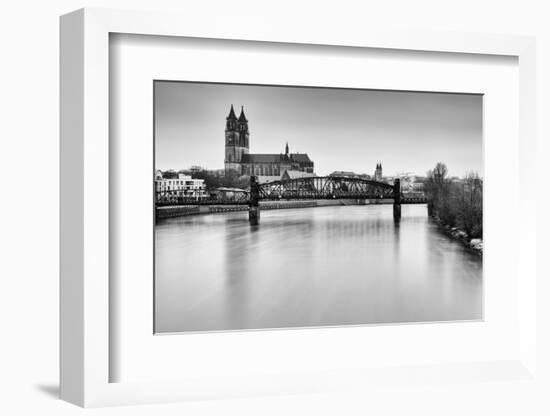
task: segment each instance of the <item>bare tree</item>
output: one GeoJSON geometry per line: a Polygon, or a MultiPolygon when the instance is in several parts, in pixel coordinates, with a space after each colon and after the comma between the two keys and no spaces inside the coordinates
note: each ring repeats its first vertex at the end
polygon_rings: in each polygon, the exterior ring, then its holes
{"type": "Polygon", "coordinates": [[[477,173],[473,172],[469,172],[462,180],[453,182],[447,178],[448,169],[444,163],[440,162],[436,164],[435,168],[427,173],[427,180],[425,185],[426,195],[428,199],[428,206],[429,214],[437,216],[444,224],[452,227],[456,226],[462,229],[472,238],[477,238],[482,237],[482,181],[477,173]]]}

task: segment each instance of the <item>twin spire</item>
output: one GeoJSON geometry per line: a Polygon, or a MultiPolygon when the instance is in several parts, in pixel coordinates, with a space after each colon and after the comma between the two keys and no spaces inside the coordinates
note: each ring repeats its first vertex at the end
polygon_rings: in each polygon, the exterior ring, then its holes
{"type": "MultiPolygon", "coordinates": [[[[227,116],[226,120],[237,120],[236,114],[235,114],[233,105],[231,105],[230,111],[228,117],[227,116]]],[[[241,122],[246,122],[248,121],[244,113],[244,106],[241,106],[241,112],[239,118],[238,116],[238,121],[241,122]]]]}
{"type": "MultiPolygon", "coordinates": [[[[233,104],[231,104],[230,112],[229,113],[226,119],[229,122],[238,120],[239,123],[247,123],[248,121],[245,115],[244,110],[244,106],[241,106],[241,112],[238,118],[237,117],[234,110],[233,104]]],[[[285,155],[289,156],[289,147],[288,142],[286,142],[285,151],[285,155]]]]}

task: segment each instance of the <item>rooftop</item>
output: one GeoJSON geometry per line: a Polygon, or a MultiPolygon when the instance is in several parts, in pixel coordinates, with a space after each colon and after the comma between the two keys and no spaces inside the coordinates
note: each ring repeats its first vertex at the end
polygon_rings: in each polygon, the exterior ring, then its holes
{"type": "Polygon", "coordinates": [[[243,163],[277,163],[286,161],[290,160],[301,163],[311,162],[311,160],[306,153],[291,153],[288,160],[286,154],[243,154],[241,161],[243,163]]]}

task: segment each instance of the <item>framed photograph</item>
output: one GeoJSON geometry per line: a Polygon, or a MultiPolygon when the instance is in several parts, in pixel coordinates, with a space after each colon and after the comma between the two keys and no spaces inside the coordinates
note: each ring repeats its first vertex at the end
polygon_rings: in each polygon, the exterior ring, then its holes
{"type": "Polygon", "coordinates": [[[535,193],[528,171],[533,166],[534,42],[531,38],[474,34],[379,33],[366,31],[358,35],[312,32],[307,35],[266,25],[264,30],[235,35],[230,26],[202,27],[191,16],[85,9],[61,17],[61,398],[84,407],[337,390],[433,380],[435,367],[438,381],[525,380],[535,375],[536,319],[534,254],[526,245],[535,220],[528,210],[535,193]]]}
{"type": "Polygon", "coordinates": [[[483,168],[482,158],[482,94],[439,93],[182,82],[155,80],[154,85],[155,187],[154,332],[158,334],[187,332],[471,320],[483,320],[482,224],[483,168]],[[236,110],[232,102],[249,104],[236,110]]]}

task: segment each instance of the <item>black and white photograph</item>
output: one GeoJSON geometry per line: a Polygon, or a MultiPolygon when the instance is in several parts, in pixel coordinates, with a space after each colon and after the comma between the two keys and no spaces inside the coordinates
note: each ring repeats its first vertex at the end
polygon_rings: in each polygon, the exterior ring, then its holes
{"type": "Polygon", "coordinates": [[[160,334],[199,332],[483,320],[483,95],[475,94],[165,81],[154,81],[154,258],[154,332],[160,334]]]}

